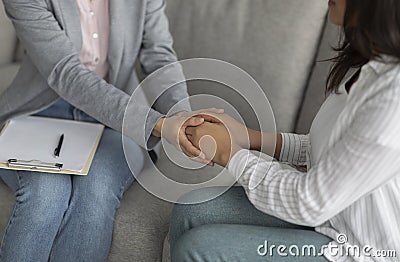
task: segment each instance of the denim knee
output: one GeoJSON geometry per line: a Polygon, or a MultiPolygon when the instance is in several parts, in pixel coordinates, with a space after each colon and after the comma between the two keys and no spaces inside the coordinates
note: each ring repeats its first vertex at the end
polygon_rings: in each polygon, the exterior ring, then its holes
{"type": "Polygon", "coordinates": [[[173,209],[171,216],[170,231],[171,244],[178,240],[177,239],[184,231],[188,230],[193,226],[192,224],[197,222],[192,220],[198,219],[202,220],[201,217],[202,210],[201,206],[197,205],[183,204],[176,204],[173,209]]]}
{"type": "MultiPolygon", "coordinates": [[[[175,204],[172,215],[173,218],[178,219],[183,218],[188,216],[192,217],[196,217],[196,213],[202,216],[206,215],[209,209],[209,205],[216,203],[215,198],[222,192],[221,187],[211,187],[209,188],[197,189],[185,194],[179,198],[178,202],[183,204],[175,204]],[[195,203],[197,204],[190,204],[195,203]]],[[[222,198],[220,195],[218,199],[222,198]]]]}
{"type": "Polygon", "coordinates": [[[59,220],[64,214],[67,209],[71,194],[71,182],[68,176],[62,176],[55,174],[40,174],[33,173],[22,175],[18,174],[18,179],[19,187],[16,191],[16,201],[17,209],[22,209],[29,212],[29,218],[32,223],[51,223],[55,219],[59,220]]]}
{"type": "Polygon", "coordinates": [[[218,225],[206,225],[194,228],[188,231],[179,238],[175,244],[171,251],[171,260],[175,262],[184,261],[205,261],[204,258],[207,254],[213,247],[208,245],[209,240],[209,236],[213,233],[218,225]]]}
{"type": "MultiPolygon", "coordinates": [[[[182,234],[194,227],[204,224],[208,221],[218,221],[219,217],[219,214],[215,214],[213,210],[219,210],[210,207],[218,205],[219,201],[211,200],[202,203],[196,204],[176,204],[173,209],[171,216],[170,231],[170,239],[171,249],[178,240],[182,234]]],[[[213,196],[220,191],[220,187],[212,187],[203,189],[195,190],[184,195],[180,198],[178,202],[183,203],[191,203],[196,202],[201,199],[206,199],[213,196]]]]}
{"type": "Polygon", "coordinates": [[[193,204],[175,204],[172,211],[171,217],[171,221],[179,223],[179,221],[183,221],[184,220],[188,217],[195,217],[197,212],[201,213],[198,206],[193,204]]]}
{"type": "Polygon", "coordinates": [[[123,182],[112,177],[112,173],[110,173],[110,177],[101,177],[97,179],[89,179],[89,177],[76,178],[74,181],[73,195],[71,204],[81,215],[82,220],[86,219],[91,220],[94,218],[99,221],[107,220],[110,218],[114,217],[116,209],[119,207],[124,190],[132,183],[134,179],[132,175],[129,175],[123,182]]]}
{"type": "Polygon", "coordinates": [[[216,223],[218,223],[220,216],[213,211],[222,209],[221,208],[226,206],[233,201],[237,201],[244,196],[243,189],[238,187],[239,188],[232,188],[222,194],[221,193],[226,188],[222,187],[212,187],[208,188],[195,190],[184,195],[179,199],[178,203],[196,203],[203,200],[203,202],[196,204],[176,204],[173,209],[171,221],[177,224],[182,221],[189,218],[193,221],[200,221],[202,220],[207,221],[211,219],[216,223]],[[206,199],[210,200],[204,201],[206,199]]]}

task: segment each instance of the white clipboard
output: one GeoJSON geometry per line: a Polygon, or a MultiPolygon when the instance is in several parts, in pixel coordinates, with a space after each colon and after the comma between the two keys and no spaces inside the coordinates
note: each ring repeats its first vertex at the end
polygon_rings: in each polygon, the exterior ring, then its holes
{"type": "Polygon", "coordinates": [[[0,168],[7,169],[32,171],[63,174],[80,175],[87,175],[103,132],[104,126],[100,124],[75,121],[42,117],[29,116],[10,120],[0,132],[0,168]],[[60,137],[63,133],[64,137],[59,157],[54,157],[54,149],[57,147],[60,137]]]}

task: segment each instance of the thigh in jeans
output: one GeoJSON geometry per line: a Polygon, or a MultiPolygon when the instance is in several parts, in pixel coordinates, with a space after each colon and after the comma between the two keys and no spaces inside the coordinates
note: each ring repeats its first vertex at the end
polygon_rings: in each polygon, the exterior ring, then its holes
{"type": "MultiPolygon", "coordinates": [[[[170,238],[171,248],[181,235],[187,231],[200,226],[211,224],[236,224],[251,225],[273,227],[300,229],[310,230],[310,228],[296,225],[289,223],[272,216],[266,214],[256,209],[249,201],[243,187],[233,187],[216,198],[200,204],[186,205],[179,204],[175,206],[171,217],[170,232],[170,238]]],[[[213,191],[221,191],[217,188],[209,188],[194,191],[184,196],[185,200],[198,199],[200,195],[208,194],[213,195],[213,191]]]]}
{"type": "Polygon", "coordinates": [[[71,192],[71,177],[68,175],[63,175],[23,171],[0,170],[0,176],[11,189],[15,192],[16,202],[4,232],[0,250],[1,261],[26,261],[30,259],[33,261],[46,261],[49,256],[53,242],[56,236],[64,214],[68,207],[68,203],[71,192]]]}
{"type": "MultiPolygon", "coordinates": [[[[98,148],[88,175],[86,176],[77,176],[73,177],[73,185],[69,208],[66,214],[61,227],[60,233],[53,247],[52,257],[56,262],[58,258],[68,257],[63,261],[105,261],[111,244],[115,213],[119,205],[124,191],[129,188],[134,179],[134,177],[126,162],[122,146],[122,138],[119,132],[106,128],[98,148]],[[75,250],[75,254],[70,254],[69,250],[75,250]]],[[[132,169],[133,172],[139,173],[143,167],[144,155],[144,151],[136,144],[132,144],[131,147],[136,149],[132,152],[136,164],[132,169]]]]}
{"type": "Polygon", "coordinates": [[[274,227],[269,227],[246,225],[213,224],[197,227],[187,232],[180,237],[171,253],[173,262],[188,261],[269,261],[325,262],[328,261],[322,254],[323,246],[328,244],[331,240],[330,238],[311,230],[293,229],[274,227]]]}

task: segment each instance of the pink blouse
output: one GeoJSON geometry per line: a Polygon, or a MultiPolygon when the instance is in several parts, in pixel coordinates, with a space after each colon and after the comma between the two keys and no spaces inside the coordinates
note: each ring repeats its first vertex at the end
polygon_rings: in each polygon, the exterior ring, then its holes
{"type": "Polygon", "coordinates": [[[94,72],[104,79],[108,78],[107,77],[109,67],[107,59],[109,44],[109,33],[110,29],[109,18],[109,0],[76,0],[79,8],[82,36],[82,49],[80,55],[81,62],[90,70],[94,72]]]}

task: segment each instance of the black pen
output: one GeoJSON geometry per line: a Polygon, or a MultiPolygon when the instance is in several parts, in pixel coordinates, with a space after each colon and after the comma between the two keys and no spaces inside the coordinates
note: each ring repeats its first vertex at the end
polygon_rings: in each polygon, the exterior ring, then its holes
{"type": "Polygon", "coordinates": [[[57,148],[55,148],[54,152],[54,156],[57,157],[59,157],[60,153],[64,138],[64,134],[63,133],[60,137],[57,148]]]}

